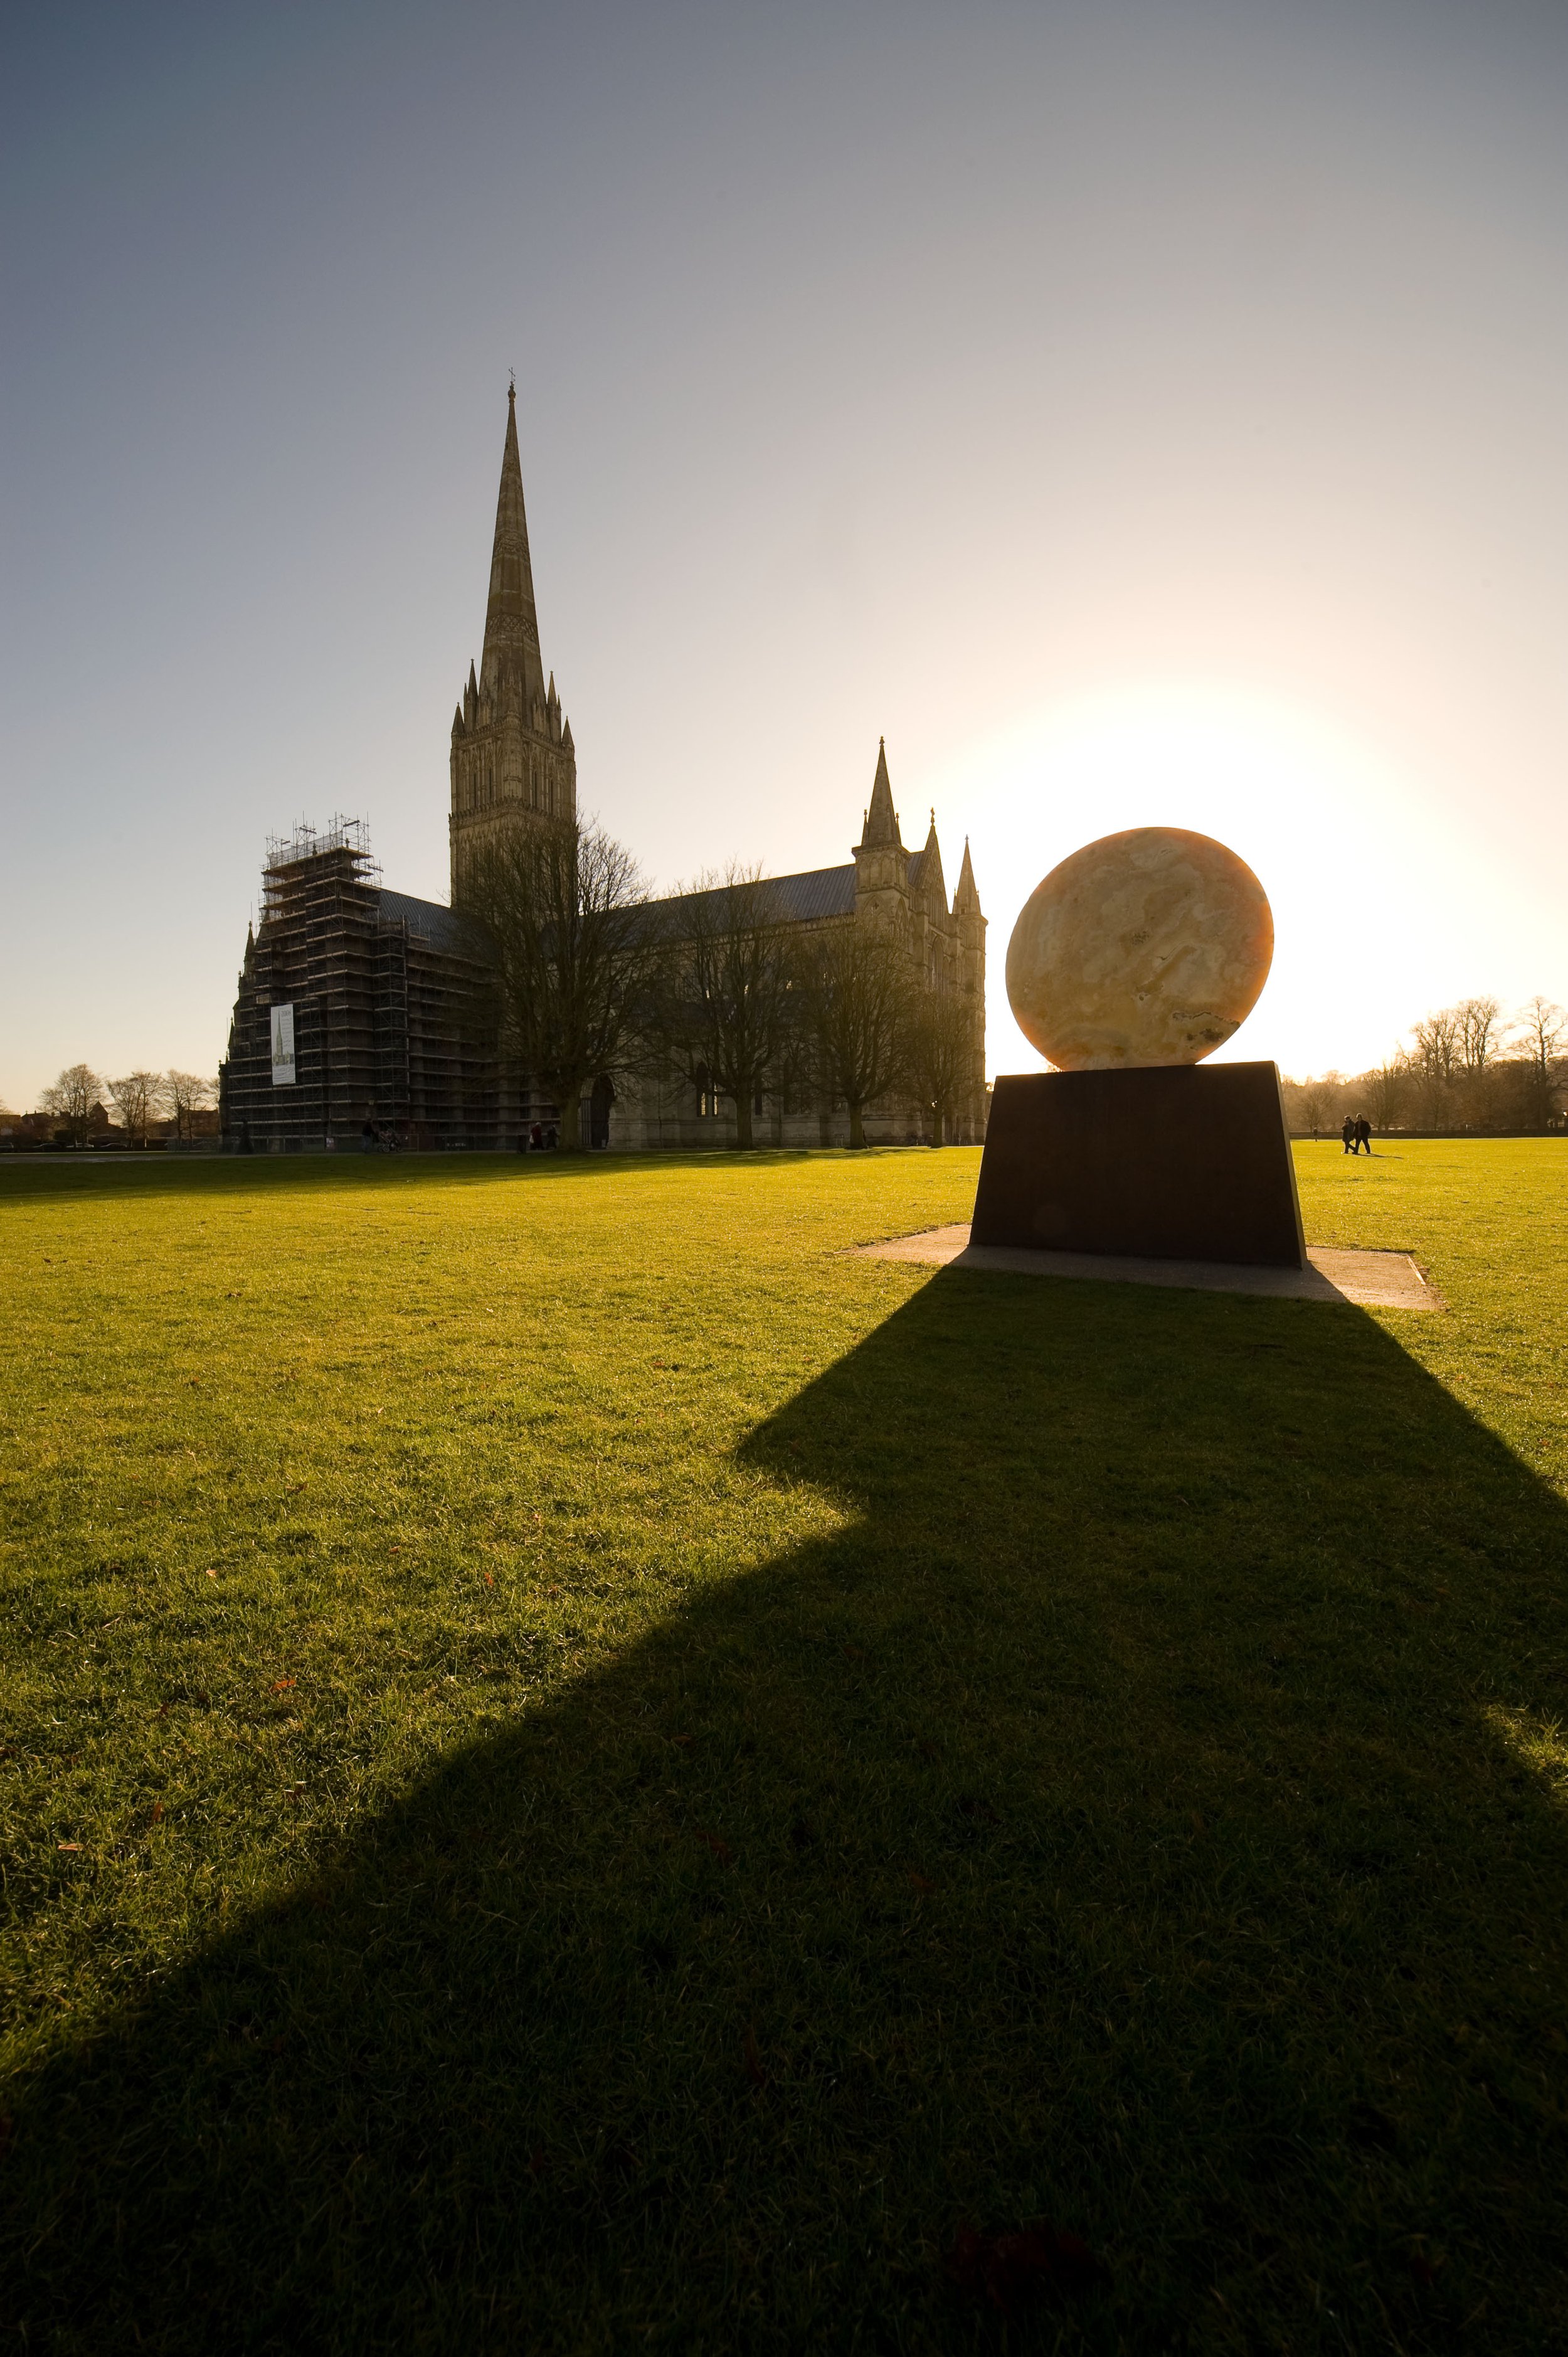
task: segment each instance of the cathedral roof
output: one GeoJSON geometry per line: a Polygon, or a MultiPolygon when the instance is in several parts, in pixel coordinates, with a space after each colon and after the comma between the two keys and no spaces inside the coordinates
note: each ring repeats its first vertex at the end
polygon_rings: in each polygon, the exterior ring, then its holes
{"type": "Polygon", "coordinates": [[[471,955],[475,945],[471,920],[444,904],[435,903],[383,888],[378,892],[379,914],[382,921],[407,924],[410,934],[426,941],[435,950],[452,954],[471,955]]]}
{"type": "MultiPolygon", "coordinates": [[[[779,921],[801,921],[852,915],[855,906],[855,867],[852,865],[761,879],[759,889],[766,895],[769,916],[779,921]]],[[[710,891],[676,895],[653,905],[663,909],[676,909],[705,901],[718,903],[726,888],[721,886],[710,891]]]]}
{"type": "MultiPolygon", "coordinates": [[[[768,896],[768,914],[779,921],[811,921],[854,915],[856,901],[856,869],[853,864],[760,879],[760,889],[768,896]]],[[[718,902],[725,888],[719,887],[706,892],[676,895],[651,904],[660,909],[676,909],[705,900],[718,902]]],[[[919,885],[925,852],[909,855],[908,881],[912,897],[919,885]]],[[[941,878],[939,855],[936,875],[941,878]]]]}

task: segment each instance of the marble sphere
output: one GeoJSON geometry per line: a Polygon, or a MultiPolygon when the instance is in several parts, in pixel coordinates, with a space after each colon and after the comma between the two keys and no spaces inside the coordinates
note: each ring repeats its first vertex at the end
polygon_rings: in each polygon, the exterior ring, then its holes
{"type": "Polygon", "coordinates": [[[1041,1055],[1061,1071],[1197,1063],[1231,1037],[1252,1008],[1268,976],[1273,950],[1273,919],[1262,885],[1243,861],[1219,842],[1184,829],[1145,826],[1099,839],[1067,857],[1040,883],[1021,911],[1008,946],[1005,972],[1009,1000],[1019,1027],[1041,1055]]]}

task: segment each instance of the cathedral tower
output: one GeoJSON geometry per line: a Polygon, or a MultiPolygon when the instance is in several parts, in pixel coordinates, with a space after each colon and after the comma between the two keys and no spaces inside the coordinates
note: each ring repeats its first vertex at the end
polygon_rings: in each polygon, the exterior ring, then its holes
{"type": "Polygon", "coordinates": [[[865,814],[861,842],[854,847],[856,913],[873,914],[880,922],[895,926],[902,925],[908,915],[909,856],[902,844],[899,819],[894,808],[884,739],[879,739],[879,753],[870,802],[865,814]]]}
{"type": "Polygon", "coordinates": [[[551,673],[547,686],[541,659],[512,387],[504,444],[482,654],[477,673],[473,665],[452,726],[450,766],[451,901],[459,904],[477,856],[489,845],[519,830],[576,814],[575,748],[551,673]]]}

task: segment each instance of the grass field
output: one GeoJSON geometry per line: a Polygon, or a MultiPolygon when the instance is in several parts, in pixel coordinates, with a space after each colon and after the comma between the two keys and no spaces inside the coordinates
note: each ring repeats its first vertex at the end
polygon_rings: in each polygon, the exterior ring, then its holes
{"type": "Polygon", "coordinates": [[[1543,2351],[1568,2347],[1568,1147],[1419,1141],[1365,1162],[1298,1147],[1309,1239],[1414,1250],[1453,1305],[1446,1317],[930,1270],[846,1257],[850,1244],[968,1216],[977,1157],[966,1152],[676,1160],[27,1164],[0,1168],[5,2061],[4,2345],[34,2352],[1543,2351]],[[1052,2243],[954,2269],[958,2236],[1045,2219],[1091,2253],[1052,2243]]]}

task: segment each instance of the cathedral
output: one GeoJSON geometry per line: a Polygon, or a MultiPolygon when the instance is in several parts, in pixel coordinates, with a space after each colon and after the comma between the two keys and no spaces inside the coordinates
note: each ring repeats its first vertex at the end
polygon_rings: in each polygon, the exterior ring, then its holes
{"type": "MultiPolygon", "coordinates": [[[[497,1058],[485,1012],[490,953],[483,928],[465,908],[478,865],[499,841],[577,817],[575,753],[571,727],[542,657],[512,390],[509,398],[482,650],[453,716],[449,778],[450,905],[427,901],[385,888],[359,822],[344,819],[269,843],[260,920],[248,938],[220,1087],[223,1140],[233,1150],[300,1151],[381,1141],[426,1147],[512,1148],[564,1129],[592,1144],[620,1148],[726,1146],[736,1139],[735,1108],[724,1098],[646,1058],[633,1072],[603,1073],[579,1106],[551,1106],[497,1058]]],[[[947,1131],[953,1142],[978,1142],[984,1127],[984,925],[967,845],[950,904],[934,822],[920,850],[905,847],[883,745],[857,840],[846,863],[766,880],[769,916],[801,940],[847,927],[877,927],[900,943],[916,986],[956,999],[968,1068],[947,1131]]],[[[757,1146],[832,1146],[848,1142],[847,1112],[783,1085],[757,1093],[750,1126],[757,1146]]],[[[866,1143],[915,1143],[927,1134],[919,1108],[894,1098],[865,1109],[866,1143]]],[[[676,935],[696,895],[653,903],[650,914],[676,935]]]]}

